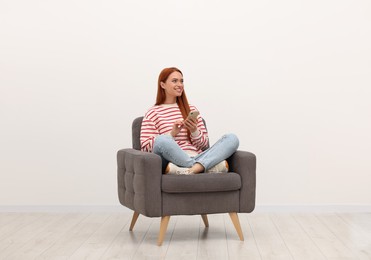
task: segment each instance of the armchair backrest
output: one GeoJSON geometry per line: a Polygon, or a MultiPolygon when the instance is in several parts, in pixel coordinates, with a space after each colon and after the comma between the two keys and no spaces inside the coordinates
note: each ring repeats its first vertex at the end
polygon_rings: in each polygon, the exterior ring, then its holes
{"type": "MultiPolygon", "coordinates": [[[[141,127],[144,116],[134,119],[134,120],[132,124],[132,143],[133,149],[140,150],[141,150],[141,146],[140,139],[141,127]]],[[[206,127],[206,123],[204,119],[203,119],[205,127],[206,127]]],[[[206,148],[205,148],[206,150],[209,146],[209,143],[206,148]]]]}
{"type": "Polygon", "coordinates": [[[144,117],[138,117],[133,121],[132,128],[132,141],[133,149],[140,150],[141,150],[141,146],[140,139],[141,128],[142,122],[144,117]]]}

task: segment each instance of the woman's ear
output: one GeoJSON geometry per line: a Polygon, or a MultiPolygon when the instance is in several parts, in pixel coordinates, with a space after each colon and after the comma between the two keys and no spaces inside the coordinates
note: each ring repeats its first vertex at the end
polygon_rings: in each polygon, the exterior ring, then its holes
{"type": "Polygon", "coordinates": [[[161,87],[164,88],[165,88],[165,84],[162,82],[160,82],[161,87]]]}

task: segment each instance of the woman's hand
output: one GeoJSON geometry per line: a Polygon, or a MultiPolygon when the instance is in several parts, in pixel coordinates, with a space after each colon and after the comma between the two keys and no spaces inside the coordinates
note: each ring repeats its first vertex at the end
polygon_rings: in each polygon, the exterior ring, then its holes
{"type": "Polygon", "coordinates": [[[173,125],[172,129],[170,133],[171,136],[175,137],[180,131],[183,126],[183,122],[178,120],[179,121],[176,121],[173,125]]]}
{"type": "Polygon", "coordinates": [[[187,119],[183,121],[183,125],[192,133],[196,131],[197,131],[197,119],[195,118],[187,118],[187,119]]]}

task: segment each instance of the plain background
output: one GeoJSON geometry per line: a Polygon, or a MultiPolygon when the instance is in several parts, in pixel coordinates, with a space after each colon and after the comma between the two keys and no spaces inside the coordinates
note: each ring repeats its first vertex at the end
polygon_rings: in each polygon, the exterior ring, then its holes
{"type": "Polygon", "coordinates": [[[366,0],[355,1],[335,0],[293,1],[194,1],[108,1],[86,0],[50,1],[0,0],[0,206],[63,205],[118,205],[116,177],[116,153],[119,149],[131,147],[131,123],[134,118],[142,115],[155,101],[158,74],[164,67],[177,66],[183,71],[187,96],[190,102],[196,106],[207,121],[211,143],[215,142],[223,133],[234,132],[240,137],[240,149],[254,152],[258,157],[257,178],[257,205],[371,205],[371,2],[366,0]]]}

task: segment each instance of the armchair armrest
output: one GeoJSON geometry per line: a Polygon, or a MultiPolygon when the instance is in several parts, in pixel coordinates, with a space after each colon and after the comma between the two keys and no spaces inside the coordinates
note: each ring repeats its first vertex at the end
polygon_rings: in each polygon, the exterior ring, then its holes
{"type": "Polygon", "coordinates": [[[160,156],[152,153],[144,152],[133,149],[122,149],[117,152],[117,158],[118,170],[117,174],[118,182],[118,188],[119,200],[121,204],[135,211],[136,212],[149,217],[158,217],[162,216],[161,186],[162,172],[162,161],[160,156]]]}
{"type": "Polygon", "coordinates": [[[244,151],[236,151],[229,159],[228,157],[228,162],[230,167],[230,171],[234,172],[239,174],[241,178],[240,201],[240,212],[249,213],[253,211],[255,207],[256,185],[256,156],[252,153],[244,151]]]}

